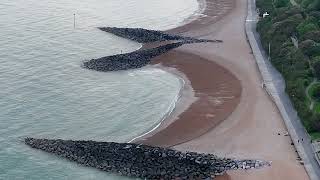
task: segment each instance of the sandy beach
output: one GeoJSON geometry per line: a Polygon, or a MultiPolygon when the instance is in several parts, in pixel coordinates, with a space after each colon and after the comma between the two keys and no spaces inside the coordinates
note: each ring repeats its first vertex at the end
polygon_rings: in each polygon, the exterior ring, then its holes
{"type": "MultiPolygon", "coordinates": [[[[240,82],[232,73],[222,66],[209,59],[197,55],[192,52],[182,51],[178,49],[169,52],[153,59],[153,65],[177,75],[185,81],[185,86],[181,92],[181,96],[173,112],[160,124],[158,128],[139,138],[134,139],[135,142],[151,145],[155,145],[165,147],[171,147],[188,141],[203,135],[229,116],[240,102],[241,90],[242,90],[240,82]]],[[[200,0],[199,3],[203,14],[197,17],[189,17],[194,21],[187,20],[188,24],[166,31],[170,33],[188,35],[192,30],[199,34],[199,30],[204,30],[205,24],[211,24],[216,22],[226,15],[234,6],[233,0],[226,0],[208,1],[200,0]]],[[[149,43],[143,45],[142,49],[155,47],[167,43],[149,43]]]]}
{"type": "Polygon", "coordinates": [[[155,131],[137,140],[142,143],[175,148],[182,151],[193,151],[209,153],[214,153],[221,156],[260,159],[272,161],[272,167],[264,169],[245,172],[231,172],[217,179],[241,179],[246,180],[267,179],[279,179],[302,180],[308,178],[304,168],[296,159],[297,155],[289,137],[284,135],[286,128],[276,107],[268,95],[261,86],[261,78],[245,34],[244,25],[247,12],[247,0],[208,0],[203,16],[181,27],[168,31],[168,32],[209,39],[221,39],[225,42],[221,44],[201,44],[187,45],[164,55],[158,57],[154,60],[154,64],[160,64],[166,67],[175,68],[186,77],[190,87],[185,90],[193,93],[193,97],[183,96],[172,114],[155,131]]]}

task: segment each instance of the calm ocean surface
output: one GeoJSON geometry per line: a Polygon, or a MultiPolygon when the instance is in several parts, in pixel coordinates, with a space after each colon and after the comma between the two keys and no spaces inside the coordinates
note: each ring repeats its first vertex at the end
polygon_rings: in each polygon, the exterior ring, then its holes
{"type": "Polygon", "coordinates": [[[28,136],[50,138],[57,138],[81,140],[86,139],[101,141],[109,141],[126,142],[150,129],[161,121],[162,117],[173,107],[182,84],[181,80],[173,75],[159,69],[148,67],[136,70],[106,73],[93,71],[81,68],[82,60],[136,50],[141,45],[100,31],[95,27],[104,26],[133,27],[140,27],[163,30],[175,27],[199,9],[196,0],[25,0],[1,0],[0,5],[0,175],[0,179],[60,180],[67,179],[127,179],[123,177],[111,175],[94,169],[81,166],[42,152],[30,149],[21,142],[22,138],[28,136]],[[76,13],[76,29],[73,28],[73,13],[76,13]]]}

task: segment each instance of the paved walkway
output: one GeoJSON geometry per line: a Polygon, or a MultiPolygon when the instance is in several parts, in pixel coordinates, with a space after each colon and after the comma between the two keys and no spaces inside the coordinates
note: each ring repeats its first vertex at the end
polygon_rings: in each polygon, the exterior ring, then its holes
{"type": "Polygon", "coordinates": [[[256,30],[257,17],[254,0],[248,0],[248,14],[246,22],[246,31],[248,39],[264,82],[266,86],[266,90],[274,101],[278,108],[282,116],[284,121],[295,147],[299,155],[303,161],[306,170],[311,180],[320,180],[320,167],[315,158],[313,149],[310,137],[303,126],[288,96],[285,92],[285,83],[280,73],[272,66],[267,57],[261,45],[259,36],[256,30]]]}

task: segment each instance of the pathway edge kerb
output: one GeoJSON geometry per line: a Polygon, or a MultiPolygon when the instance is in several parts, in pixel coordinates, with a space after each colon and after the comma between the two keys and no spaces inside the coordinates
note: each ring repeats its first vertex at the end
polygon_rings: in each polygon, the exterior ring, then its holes
{"type": "Polygon", "coordinates": [[[278,94],[271,75],[265,62],[265,60],[258,45],[257,41],[252,30],[253,15],[252,14],[252,5],[255,4],[254,0],[247,0],[247,5],[248,3],[247,10],[248,10],[245,25],[245,29],[247,38],[252,50],[255,59],[262,78],[266,86],[266,89],[268,93],[273,100],[277,107],[281,115],[289,133],[293,143],[299,155],[304,163],[304,167],[308,175],[311,180],[318,180],[317,176],[313,167],[310,163],[309,159],[301,144],[296,142],[295,140],[299,139],[299,138],[286,110],[285,111],[284,105],[280,98],[278,94]]]}

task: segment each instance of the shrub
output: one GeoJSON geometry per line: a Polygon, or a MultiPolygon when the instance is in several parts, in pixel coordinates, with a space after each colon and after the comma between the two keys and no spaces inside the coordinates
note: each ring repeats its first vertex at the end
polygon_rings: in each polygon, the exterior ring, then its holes
{"type": "Polygon", "coordinates": [[[264,12],[268,12],[269,14],[273,15],[274,8],[273,7],[273,1],[269,0],[258,0],[256,1],[256,5],[260,10],[260,15],[261,17],[264,12]]]}
{"type": "Polygon", "coordinates": [[[298,20],[303,20],[302,12],[300,8],[278,8],[280,9],[276,9],[276,13],[277,15],[278,16],[274,17],[274,22],[277,22],[290,18],[298,20]]]}
{"type": "Polygon", "coordinates": [[[312,69],[308,69],[307,72],[308,77],[313,78],[314,76],[312,69]]]}
{"type": "Polygon", "coordinates": [[[320,83],[317,83],[313,85],[312,88],[312,92],[311,93],[312,97],[318,100],[320,100],[320,83]]]}
{"type": "Polygon", "coordinates": [[[319,81],[320,79],[320,57],[319,60],[313,60],[316,62],[313,63],[313,67],[315,74],[316,77],[319,81]]]}
{"type": "Polygon", "coordinates": [[[304,87],[307,87],[310,83],[310,81],[308,79],[304,79],[304,83],[303,81],[304,85],[304,87]]]}
{"type": "Polygon", "coordinates": [[[320,130],[320,115],[319,113],[315,113],[312,117],[310,121],[311,121],[311,125],[310,129],[313,131],[319,132],[320,130]]]}
{"type": "Polygon", "coordinates": [[[306,33],[311,31],[315,31],[319,29],[318,27],[319,26],[315,24],[310,22],[304,22],[300,23],[297,27],[297,30],[300,36],[302,36],[306,33]]]}
{"type": "Polygon", "coordinates": [[[316,125],[318,121],[315,116],[313,120],[313,114],[309,108],[309,107],[304,104],[303,104],[298,108],[296,108],[298,112],[299,117],[303,120],[302,121],[303,124],[306,128],[308,132],[316,131],[317,129],[318,128],[314,126],[316,125]]]}
{"type": "Polygon", "coordinates": [[[274,4],[276,8],[285,7],[289,4],[290,1],[288,0],[276,0],[274,4]]]}
{"type": "Polygon", "coordinates": [[[305,94],[304,79],[300,78],[293,80],[287,82],[287,90],[288,94],[293,101],[299,102],[303,102],[305,98],[305,94]]]}
{"type": "Polygon", "coordinates": [[[316,56],[312,58],[312,60],[313,62],[320,61],[320,56],[316,56]]]}
{"type": "Polygon", "coordinates": [[[309,5],[308,3],[307,9],[310,10],[320,10],[320,0],[313,0],[309,5]]]}
{"type": "Polygon", "coordinates": [[[318,30],[314,31],[311,31],[306,33],[302,36],[302,40],[306,40],[309,39],[314,41],[320,43],[320,31],[318,30]]]}
{"type": "Polygon", "coordinates": [[[309,11],[309,16],[315,17],[316,19],[320,19],[320,11],[311,11],[310,13],[309,11]]]}
{"type": "Polygon", "coordinates": [[[310,56],[311,54],[312,56],[312,51],[314,47],[315,45],[316,47],[316,45],[315,41],[309,39],[304,41],[303,40],[300,44],[299,42],[299,47],[305,54],[310,56]]]}
{"type": "MultiPolygon", "coordinates": [[[[263,47],[268,51],[268,44],[271,43],[271,62],[281,73],[285,79],[286,85],[286,90],[304,125],[309,132],[313,131],[320,130],[320,114],[315,114],[309,109],[309,105],[305,94],[305,90],[312,80],[315,74],[307,60],[306,55],[312,58],[312,65],[317,72],[319,72],[318,77],[320,80],[320,61],[317,56],[320,56],[320,46],[318,43],[320,40],[320,11],[308,10],[307,12],[306,9],[298,7],[294,7],[287,4],[288,0],[257,0],[257,5],[260,9],[261,14],[267,11],[271,15],[260,20],[257,25],[257,30],[260,35],[263,47]],[[297,35],[299,39],[299,48],[294,47],[290,38],[293,35],[297,35]],[[275,3],[273,7],[272,1],[275,3]]],[[[303,5],[308,6],[318,0],[300,0],[303,5]]]]}
{"type": "Polygon", "coordinates": [[[313,4],[311,3],[315,0],[303,0],[301,4],[302,6],[302,7],[306,8],[311,4],[313,4]]]}
{"type": "Polygon", "coordinates": [[[320,56],[320,43],[317,43],[312,40],[305,40],[307,41],[303,41],[300,45],[299,43],[299,48],[301,48],[303,50],[304,54],[305,54],[310,57],[320,56]]]}

